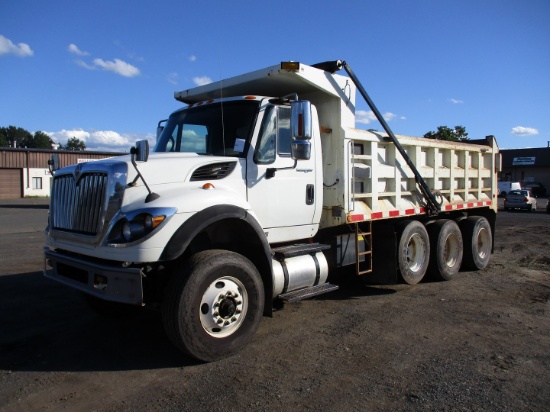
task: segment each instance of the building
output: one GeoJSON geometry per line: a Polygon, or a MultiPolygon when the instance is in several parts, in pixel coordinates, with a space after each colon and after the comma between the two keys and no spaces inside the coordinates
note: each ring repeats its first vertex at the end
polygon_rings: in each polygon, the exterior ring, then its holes
{"type": "Polygon", "coordinates": [[[61,167],[84,162],[122,155],[123,153],[85,151],[74,151],[16,148],[0,147],[0,199],[4,199],[39,196],[49,196],[51,184],[51,175],[48,166],[48,161],[54,153],[58,154],[61,167]]]}
{"type": "Polygon", "coordinates": [[[502,170],[499,176],[499,181],[505,181],[520,182],[522,186],[529,183],[539,182],[546,188],[548,196],[550,189],[550,144],[549,147],[543,148],[509,149],[501,150],[502,160],[502,170]]]}

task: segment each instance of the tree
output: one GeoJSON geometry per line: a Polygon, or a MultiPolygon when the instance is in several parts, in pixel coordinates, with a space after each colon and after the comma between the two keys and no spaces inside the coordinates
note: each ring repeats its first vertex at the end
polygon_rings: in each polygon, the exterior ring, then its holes
{"type": "MultiPolygon", "coordinates": [[[[22,128],[10,125],[6,128],[4,127],[0,128],[0,134],[4,136],[7,143],[5,146],[14,147],[22,147],[22,142],[26,139],[32,138],[32,135],[26,130],[22,128]]],[[[5,140],[0,138],[0,142],[5,140]]]]}
{"type": "Polygon", "coordinates": [[[453,129],[446,126],[439,126],[436,132],[431,131],[425,134],[423,138],[451,141],[456,141],[460,142],[469,140],[465,127],[461,126],[457,126],[453,129]]]}
{"type": "Polygon", "coordinates": [[[0,147],[34,148],[47,149],[51,149],[54,142],[52,140],[47,134],[41,131],[38,131],[33,134],[22,128],[13,126],[6,127],[0,127],[0,147]]]}
{"type": "Polygon", "coordinates": [[[54,142],[52,140],[48,135],[41,131],[37,131],[32,135],[28,135],[20,142],[20,147],[30,148],[47,149],[51,149],[54,142]]]}
{"type": "Polygon", "coordinates": [[[69,150],[82,151],[86,149],[86,147],[85,142],[75,137],[69,138],[65,146],[61,147],[65,150],[69,150]]]}

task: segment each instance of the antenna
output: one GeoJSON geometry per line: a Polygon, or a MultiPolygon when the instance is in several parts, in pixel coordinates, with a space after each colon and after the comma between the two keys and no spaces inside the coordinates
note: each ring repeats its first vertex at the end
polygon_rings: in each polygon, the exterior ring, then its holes
{"type": "Polygon", "coordinates": [[[220,87],[220,101],[221,115],[222,131],[222,135],[223,155],[225,156],[226,152],[225,139],[225,126],[224,122],[223,89],[223,78],[222,73],[221,58],[220,51],[218,48],[219,63],[219,67],[220,87]]]}

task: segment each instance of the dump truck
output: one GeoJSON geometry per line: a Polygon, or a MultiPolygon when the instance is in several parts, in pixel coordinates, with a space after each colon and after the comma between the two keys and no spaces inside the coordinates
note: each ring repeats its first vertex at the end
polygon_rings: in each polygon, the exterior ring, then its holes
{"type": "Polygon", "coordinates": [[[158,123],[156,144],[150,151],[148,141],[138,141],[128,155],[60,168],[55,155],[49,163],[54,174],[44,257],[44,276],[81,291],[104,313],[132,306],[159,309],[167,336],[178,349],[202,361],[214,361],[237,353],[251,340],[263,316],[270,316],[292,302],[336,290],[342,278],[352,275],[369,282],[418,284],[425,276],[450,281],[462,270],[480,270],[487,266],[492,252],[497,208],[497,174],[500,168],[500,157],[495,137],[456,143],[394,134],[348,63],[338,60],[311,65],[290,61],[173,94],[184,106],[158,123]],[[385,131],[369,131],[356,128],[356,92],[360,92],[385,131]]]}

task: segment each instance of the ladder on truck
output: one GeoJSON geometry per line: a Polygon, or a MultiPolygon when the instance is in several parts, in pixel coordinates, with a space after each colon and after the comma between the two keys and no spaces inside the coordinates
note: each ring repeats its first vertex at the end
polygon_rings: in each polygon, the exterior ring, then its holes
{"type": "Polygon", "coordinates": [[[372,272],[372,221],[361,222],[361,227],[359,223],[355,223],[355,250],[356,272],[357,275],[364,275],[372,272]],[[361,251],[360,244],[360,240],[362,240],[365,248],[361,251]]]}

